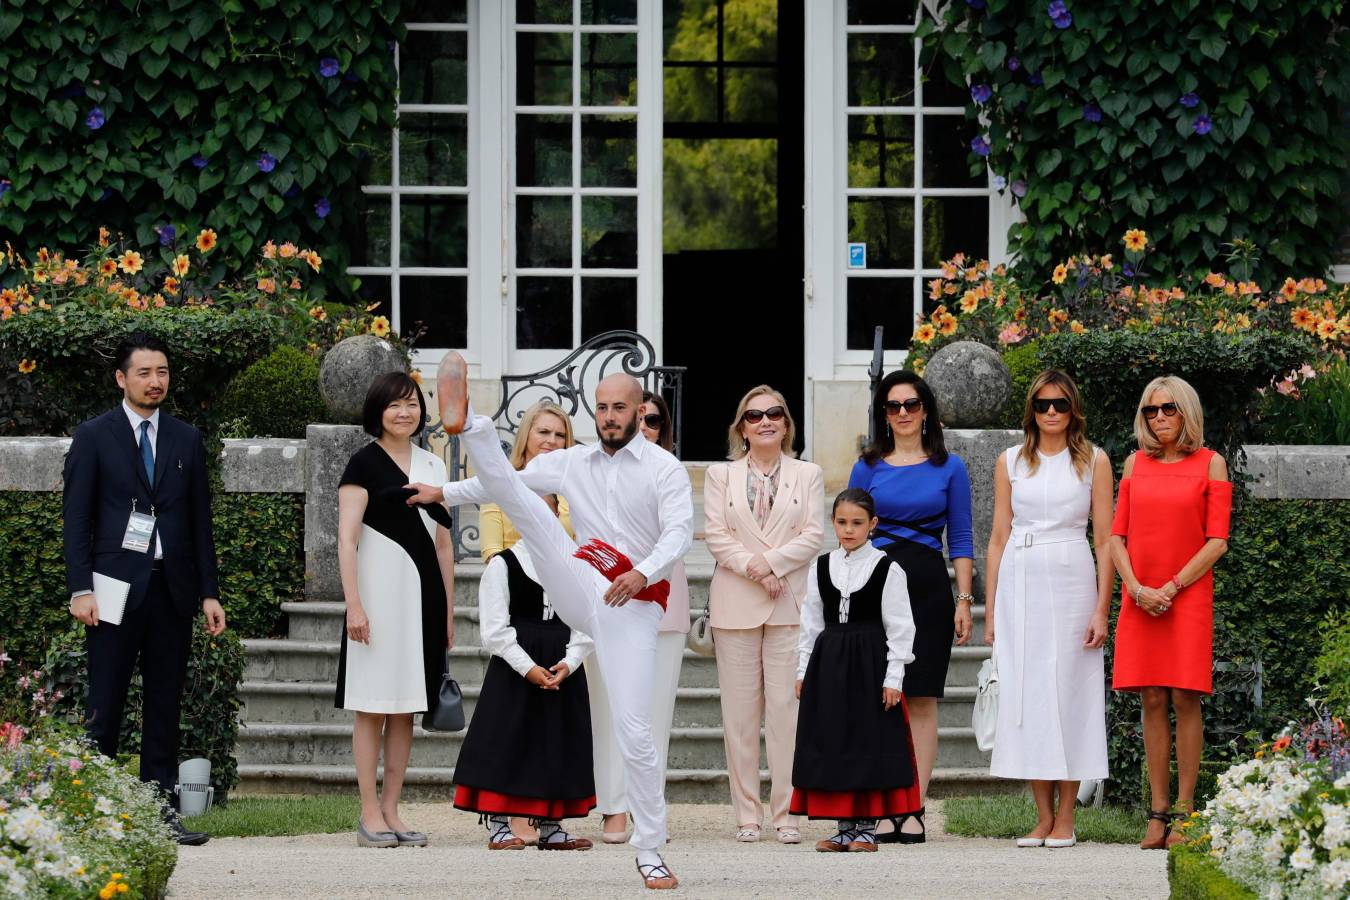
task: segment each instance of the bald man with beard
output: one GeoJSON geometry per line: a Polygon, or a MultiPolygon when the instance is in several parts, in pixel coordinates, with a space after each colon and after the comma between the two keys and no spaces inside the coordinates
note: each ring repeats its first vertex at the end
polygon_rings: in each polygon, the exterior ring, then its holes
{"type": "MultiPolygon", "coordinates": [[[[634,828],[630,842],[637,851],[637,866],[646,888],[668,889],[679,883],[658,852],[667,840],[666,805],[650,719],[658,627],[670,587],[666,580],[673,565],[689,550],[692,540],[692,497],[688,473],[674,456],[641,436],[636,422],[643,392],[639,381],[623,372],[608,376],[596,387],[595,423],[600,442],[540,454],[518,473],[502,451],[492,419],[472,414],[468,401],[467,370],[462,356],[452,351],[442,359],[436,386],[444,426],[448,434],[459,434],[477,474],[474,478],[441,486],[413,484],[409,503],[497,503],[515,524],[534,561],[539,580],[553,608],[567,625],[590,636],[609,695],[611,713],[623,757],[634,828]],[[576,538],[574,542],[542,498],[542,494],[562,494],[569,501],[576,538]]],[[[561,662],[552,674],[554,685],[571,674],[561,662]]]]}

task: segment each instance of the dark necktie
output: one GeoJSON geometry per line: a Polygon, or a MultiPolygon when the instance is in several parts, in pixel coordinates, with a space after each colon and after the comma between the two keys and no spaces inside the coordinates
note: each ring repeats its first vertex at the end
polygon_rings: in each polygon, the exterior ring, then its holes
{"type": "Polygon", "coordinates": [[[142,460],[149,482],[153,487],[155,458],[149,435],[150,421],[144,420],[140,425],[140,451],[142,460]]]}

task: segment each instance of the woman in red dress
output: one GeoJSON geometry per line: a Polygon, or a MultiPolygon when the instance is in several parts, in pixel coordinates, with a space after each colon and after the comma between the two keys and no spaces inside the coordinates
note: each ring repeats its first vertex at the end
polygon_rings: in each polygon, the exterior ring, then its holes
{"type": "Polygon", "coordinates": [[[1172,738],[1168,704],[1175,711],[1179,810],[1191,810],[1203,746],[1201,696],[1212,693],[1213,565],[1227,551],[1232,497],[1225,459],[1203,446],[1203,413],[1197,393],[1186,381],[1172,375],[1154,379],[1143,391],[1134,424],[1139,450],[1125,461],[1112,531],[1112,556],[1125,587],[1116,636],[1113,688],[1141,692],[1145,749],[1152,803],[1142,849],[1160,849],[1182,840],[1173,830],[1169,791],[1172,738]]]}

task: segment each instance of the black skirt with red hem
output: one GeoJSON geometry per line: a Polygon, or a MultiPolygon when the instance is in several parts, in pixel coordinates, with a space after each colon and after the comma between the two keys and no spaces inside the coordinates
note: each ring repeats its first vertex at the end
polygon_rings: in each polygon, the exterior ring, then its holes
{"type": "Polygon", "coordinates": [[[885,790],[850,791],[831,791],[807,789],[794,789],[790,804],[790,814],[806,816],[811,819],[876,819],[893,817],[918,812],[922,806],[919,788],[916,783],[908,787],[885,790]]]}
{"type": "Polygon", "coordinates": [[[596,796],[578,799],[553,799],[521,797],[461,785],[456,788],[453,804],[457,809],[489,815],[504,815],[552,821],[587,816],[597,805],[596,796]]]}

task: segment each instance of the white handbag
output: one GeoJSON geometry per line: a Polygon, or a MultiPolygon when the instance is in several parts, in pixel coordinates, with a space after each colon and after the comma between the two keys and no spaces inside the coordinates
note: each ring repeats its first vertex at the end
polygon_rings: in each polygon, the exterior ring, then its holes
{"type": "Polygon", "coordinates": [[[706,611],[693,622],[687,636],[686,643],[687,648],[696,654],[702,656],[714,656],[714,641],[708,613],[706,611]]]}
{"type": "Polygon", "coordinates": [[[987,752],[993,749],[996,729],[999,694],[999,678],[995,658],[991,656],[982,663],[977,678],[977,692],[973,707],[972,718],[972,726],[977,745],[980,750],[987,752]]]}

